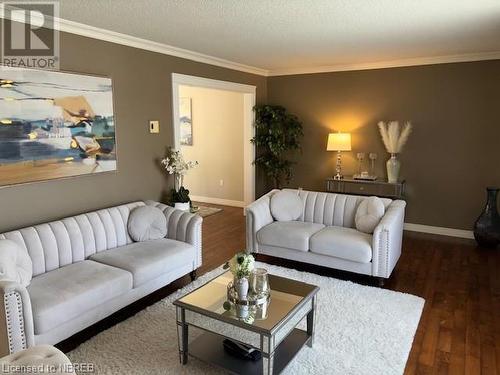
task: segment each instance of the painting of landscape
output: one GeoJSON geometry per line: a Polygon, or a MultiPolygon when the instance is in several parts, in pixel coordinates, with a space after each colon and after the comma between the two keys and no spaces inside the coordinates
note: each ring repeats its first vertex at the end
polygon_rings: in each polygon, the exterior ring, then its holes
{"type": "Polygon", "coordinates": [[[112,79],[87,75],[26,69],[13,69],[1,68],[0,73],[0,186],[110,171],[116,170],[116,150],[115,125],[113,112],[112,79]]]}

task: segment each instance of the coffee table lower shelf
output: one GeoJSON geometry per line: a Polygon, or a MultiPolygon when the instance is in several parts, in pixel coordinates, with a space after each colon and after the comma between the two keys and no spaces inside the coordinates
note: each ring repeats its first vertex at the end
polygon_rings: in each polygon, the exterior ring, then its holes
{"type": "MultiPolygon", "coordinates": [[[[262,368],[262,359],[255,361],[242,360],[230,355],[224,350],[223,343],[224,337],[209,332],[205,332],[190,343],[188,353],[189,355],[202,361],[224,369],[234,374],[249,375],[259,375],[263,373],[262,368]]],[[[283,340],[275,351],[273,374],[279,374],[289,364],[300,350],[312,337],[304,331],[296,328],[283,340]]]]}

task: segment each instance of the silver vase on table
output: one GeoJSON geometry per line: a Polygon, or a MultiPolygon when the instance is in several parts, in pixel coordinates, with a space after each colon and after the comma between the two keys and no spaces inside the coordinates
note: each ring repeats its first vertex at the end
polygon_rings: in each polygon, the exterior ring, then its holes
{"type": "Polygon", "coordinates": [[[236,278],[235,276],[233,284],[239,300],[243,300],[241,301],[247,300],[248,293],[249,287],[249,282],[247,277],[236,278]]]}

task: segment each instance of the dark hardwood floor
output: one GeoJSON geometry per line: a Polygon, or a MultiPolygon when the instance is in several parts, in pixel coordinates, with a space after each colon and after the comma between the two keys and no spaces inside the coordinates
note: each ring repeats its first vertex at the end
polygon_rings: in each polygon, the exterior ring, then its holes
{"type": "MultiPolygon", "coordinates": [[[[500,249],[492,250],[478,248],[474,241],[437,236],[405,232],[402,256],[391,278],[386,283],[384,288],[416,295],[424,298],[426,302],[406,368],[405,374],[500,374],[500,249]]],[[[210,270],[226,261],[235,251],[244,249],[245,245],[244,217],[240,208],[224,207],[224,212],[205,218],[203,227],[204,261],[202,272],[210,270]]],[[[259,255],[258,259],[266,262],[375,286],[376,282],[371,278],[259,255]]]]}
{"type": "MultiPolygon", "coordinates": [[[[404,238],[403,253],[391,278],[383,288],[422,296],[426,302],[406,368],[405,374],[500,374],[500,249],[494,250],[479,249],[473,241],[406,232],[404,238]]],[[[223,212],[205,218],[203,226],[203,264],[198,273],[200,275],[220,265],[236,252],[245,249],[245,220],[241,208],[223,207],[223,212]]],[[[65,341],[57,346],[64,350],[70,350],[96,333],[132,315],[147,305],[153,303],[189,282],[189,277],[185,277],[65,341]]],[[[259,256],[258,259],[270,263],[370,285],[377,284],[370,278],[274,258],[259,256]]]]}

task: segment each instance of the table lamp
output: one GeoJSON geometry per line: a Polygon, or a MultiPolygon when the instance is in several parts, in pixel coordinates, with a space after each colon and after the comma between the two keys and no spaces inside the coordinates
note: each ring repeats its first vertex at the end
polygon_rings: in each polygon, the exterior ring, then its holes
{"type": "Polygon", "coordinates": [[[351,151],[351,133],[343,133],[339,132],[337,133],[330,133],[328,136],[327,151],[337,151],[336,172],[334,179],[339,180],[343,179],[343,176],[341,172],[341,151],[351,151]]]}

